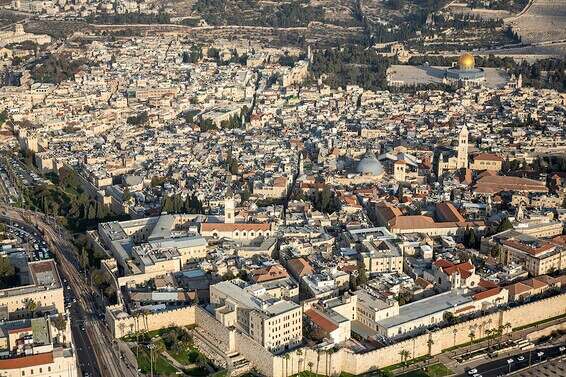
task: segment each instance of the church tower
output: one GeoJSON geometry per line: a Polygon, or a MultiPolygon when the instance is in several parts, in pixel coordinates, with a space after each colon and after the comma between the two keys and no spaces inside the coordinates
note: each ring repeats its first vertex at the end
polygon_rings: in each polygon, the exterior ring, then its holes
{"type": "Polygon", "coordinates": [[[224,222],[228,224],[232,224],[235,223],[235,201],[232,193],[230,189],[225,198],[224,209],[225,214],[224,221],[224,222]]]}
{"type": "Polygon", "coordinates": [[[458,146],[457,155],[457,169],[464,168],[468,168],[468,130],[465,124],[459,134],[458,146]]]}

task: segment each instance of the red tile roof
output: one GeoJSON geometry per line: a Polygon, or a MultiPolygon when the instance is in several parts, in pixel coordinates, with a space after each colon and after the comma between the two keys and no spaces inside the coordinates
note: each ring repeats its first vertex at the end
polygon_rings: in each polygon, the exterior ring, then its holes
{"type": "Polygon", "coordinates": [[[266,223],[253,224],[247,223],[236,223],[232,224],[220,223],[202,223],[201,226],[201,231],[214,231],[214,230],[227,232],[239,230],[240,231],[270,231],[270,224],[266,223]]]}
{"type": "Polygon", "coordinates": [[[480,300],[497,295],[501,292],[502,288],[498,287],[496,288],[488,289],[488,290],[477,293],[471,296],[474,301],[480,300]]]}
{"type": "Polygon", "coordinates": [[[503,159],[502,158],[495,154],[483,153],[477,154],[479,155],[474,156],[474,162],[475,160],[494,161],[501,161],[502,163],[503,159]]]}
{"type": "Polygon", "coordinates": [[[53,363],[53,352],[44,353],[21,357],[6,359],[0,359],[0,370],[16,369],[23,368],[31,367],[39,365],[49,364],[53,363]]]}
{"type": "Polygon", "coordinates": [[[338,326],[324,316],[316,310],[314,309],[310,309],[306,311],[305,310],[305,315],[310,318],[310,320],[323,330],[330,333],[331,332],[339,328],[338,327],[338,326]]]}

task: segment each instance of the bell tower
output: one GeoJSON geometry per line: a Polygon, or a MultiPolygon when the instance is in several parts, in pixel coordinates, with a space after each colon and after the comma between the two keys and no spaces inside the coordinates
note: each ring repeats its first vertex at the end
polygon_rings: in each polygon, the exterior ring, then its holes
{"type": "Polygon", "coordinates": [[[458,146],[457,155],[457,169],[464,168],[468,168],[468,128],[464,125],[459,134],[458,146]]]}
{"type": "Polygon", "coordinates": [[[224,202],[224,210],[225,214],[224,218],[224,222],[228,224],[232,224],[235,223],[235,201],[233,195],[233,194],[230,189],[226,195],[224,202]]]}

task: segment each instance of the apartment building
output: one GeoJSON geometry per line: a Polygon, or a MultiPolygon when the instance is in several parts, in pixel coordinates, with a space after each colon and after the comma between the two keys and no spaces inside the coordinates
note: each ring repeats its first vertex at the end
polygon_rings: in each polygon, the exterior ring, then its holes
{"type": "Polygon", "coordinates": [[[302,317],[303,311],[301,306],[293,302],[279,299],[268,294],[265,288],[257,285],[249,286],[243,281],[236,279],[231,281],[226,281],[210,286],[210,302],[214,307],[215,317],[226,327],[234,327],[248,335],[270,351],[276,353],[299,346],[302,340],[302,317]]]}
{"type": "Polygon", "coordinates": [[[27,263],[28,284],[21,286],[0,290],[0,325],[0,377],[43,376],[41,377],[78,376],[77,361],[72,342],[72,337],[69,318],[65,314],[63,288],[54,260],[42,260],[27,263]],[[38,318],[34,318],[35,313],[31,313],[28,309],[30,301],[36,304],[33,312],[39,312],[38,318]]]}
{"type": "Polygon", "coordinates": [[[31,316],[26,307],[26,303],[32,301],[36,304],[37,308],[52,308],[60,313],[64,313],[64,294],[62,285],[54,260],[41,260],[27,263],[28,284],[6,289],[0,290],[0,313],[4,313],[4,317],[11,319],[19,319],[31,316]]]}
{"type": "Polygon", "coordinates": [[[403,272],[403,255],[400,249],[390,240],[367,240],[362,243],[365,251],[359,254],[369,274],[391,272],[403,272]]]}
{"type": "Polygon", "coordinates": [[[160,274],[178,272],[190,261],[204,258],[207,254],[207,241],[197,233],[189,230],[179,228],[184,222],[189,220],[188,216],[178,215],[162,215],[162,216],[119,222],[100,223],[98,227],[98,233],[101,244],[116,260],[118,265],[125,276],[137,276],[136,281],[143,281],[160,274]]]}

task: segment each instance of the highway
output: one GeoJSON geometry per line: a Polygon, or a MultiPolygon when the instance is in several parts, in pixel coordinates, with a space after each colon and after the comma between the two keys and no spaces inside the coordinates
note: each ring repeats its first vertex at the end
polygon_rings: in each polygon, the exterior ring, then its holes
{"type": "Polygon", "coordinates": [[[88,285],[80,271],[77,255],[66,231],[59,226],[53,219],[43,214],[11,207],[0,206],[0,220],[15,222],[27,230],[41,234],[55,255],[60,273],[67,283],[76,299],[76,303],[71,306],[71,326],[81,372],[83,376],[96,377],[131,377],[139,375],[133,366],[125,364],[121,357],[120,352],[102,317],[104,310],[96,307],[93,291],[88,285]]]}
{"type": "Polygon", "coordinates": [[[520,353],[476,366],[472,372],[468,371],[467,373],[459,375],[463,377],[478,374],[484,377],[494,377],[507,375],[540,363],[559,356],[562,354],[566,354],[566,351],[560,351],[560,347],[564,347],[564,345],[560,346],[533,349],[527,352],[520,353]]]}

